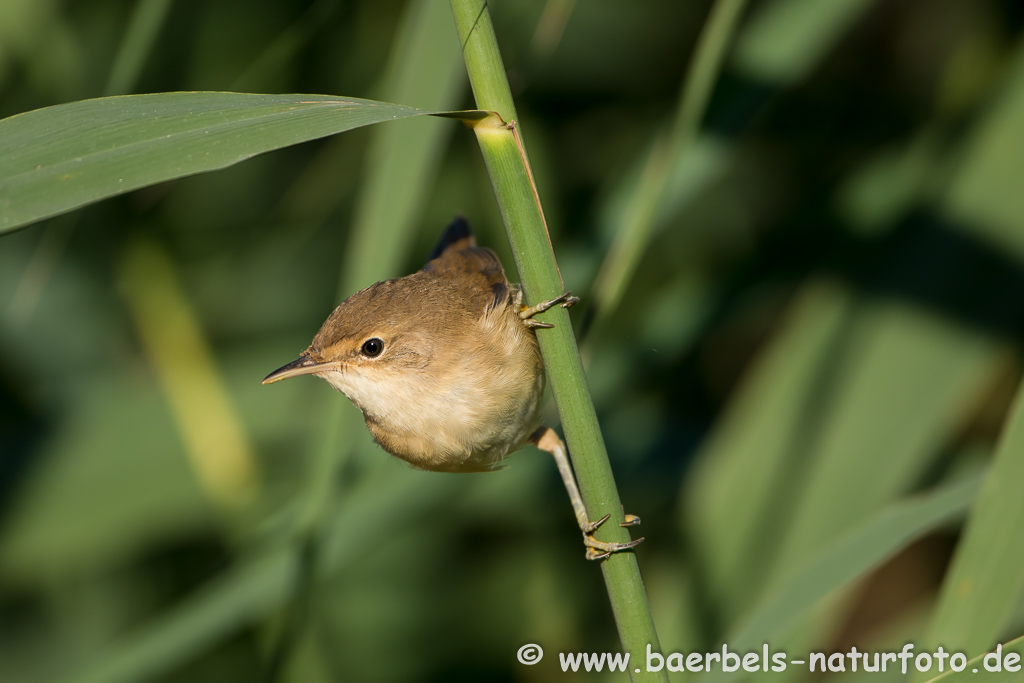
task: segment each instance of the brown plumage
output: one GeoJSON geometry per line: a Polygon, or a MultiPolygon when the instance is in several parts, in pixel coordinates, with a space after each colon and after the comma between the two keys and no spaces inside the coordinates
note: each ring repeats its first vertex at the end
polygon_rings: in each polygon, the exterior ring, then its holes
{"type": "Polygon", "coordinates": [[[377,283],[352,295],[335,309],[299,359],[266,377],[265,383],[304,373],[322,377],[359,407],[374,438],[387,451],[420,469],[455,472],[484,471],[526,443],[539,424],[538,412],[544,385],[543,365],[534,332],[529,322],[520,317],[521,296],[508,282],[497,256],[490,249],[478,247],[466,221],[457,217],[443,237],[423,270],[401,278],[377,283]]]}

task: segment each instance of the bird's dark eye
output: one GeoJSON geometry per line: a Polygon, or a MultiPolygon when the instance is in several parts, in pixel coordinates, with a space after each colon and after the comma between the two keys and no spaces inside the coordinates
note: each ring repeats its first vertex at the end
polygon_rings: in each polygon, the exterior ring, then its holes
{"type": "Polygon", "coordinates": [[[372,358],[380,355],[384,348],[384,344],[382,340],[378,338],[372,338],[362,343],[361,352],[364,356],[372,358]]]}

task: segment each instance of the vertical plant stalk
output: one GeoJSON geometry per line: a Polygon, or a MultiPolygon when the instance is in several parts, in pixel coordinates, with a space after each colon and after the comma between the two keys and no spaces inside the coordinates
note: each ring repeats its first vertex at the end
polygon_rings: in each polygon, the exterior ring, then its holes
{"type": "Polygon", "coordinates": [[[259,490],[259,471],[252,446],[222,378],[195,313],[177,280],[172,260],[154,244],[136,243],[127,249],[120,268],[122,289],[135,322],[142,347],[154,370],[180,434],[186,454],[201,487],[213,502],[226,509],[238,508],[250,502],[259,490]]]}
{"type": "Polygon", "coordinates": [[[630,200],[625,223],[617,233],[595,280],[592,290],[595,322],[603,322],[616,311],[650,240],[662,204],[669,176],[674,164],[687,153],[696,138],[731,40],[747,0],[716,0],[700,36],[687,72],[671,129],[658,137],[647,159],[635,192],[630,200]]]}
{"type": "MultiPolygon", "coordinates": [[[[533,304],[560,295],[565,290],[555,259],[490,18],[484,0],[450,0],[478,109],[497,112],[473,125],[490,176],[528,303],[533,304]]],[[[609,514],[611,519],[596,534],[602,541],[629,542],[629,531],[617,525],[625,519],[567,311],[558,306],[538,316],[545,322],[552,323],[555,328],[542,330],[537,335],[576,475],[590,520],[609,514]]],[[[655,651],[661,650],[634,552],[614,554],[600,563],[622,644],[632,663],[644,662],[648,644],[655,651]]],[[[632,680],[668,681],[665,672],[649,673],[631,663],[629,667],[632,680]]]]}
{"type": "Polygon", "coordinates": [[[134,88],[140,74],[164,25],[173,0],[138,0],[134,6],[103,92],[104,96],[129,94],[134,88]]]}

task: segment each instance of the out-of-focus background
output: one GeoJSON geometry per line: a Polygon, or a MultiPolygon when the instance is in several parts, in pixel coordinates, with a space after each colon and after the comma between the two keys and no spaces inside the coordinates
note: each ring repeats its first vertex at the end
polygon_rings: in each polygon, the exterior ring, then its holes
{"type": "MultiPolygon", "coordinates": [[[[763,0],[750,2],[740,18],[699,135],[680,147],[669,144],[685,72],[712,3],[698,1],[494,0],[489,3],[566,287],[584,298],[573,316],[622,499],[644,522],[638,556],[665,652],[714,649],[822,548],[871,523],[905,495],[972,478],[992,457],[1019,380],[1024,313],[1024,7],[1016,0],[763,0]]],[[[455,475],[415,472],[372,445],[356,411],[324,382],[307,377],[264,388],[260,378],[300,353],[337,301],[365,285],[419,268],[447,221],[461,211],[514,277],[514,265],[473,135],[451,120],[416,120],[363,129],[261,156],[227,170],[168,183],[97,204],[0,237],[0,680],[9,683],[60,681],[361,681],[562,680],[556,652],[618,650],[600,571],[587,561],[554,464],[532,448],[516,454],[495,474],[455,475]],[[516,650],[526,642],[543,644],[548,658],[532,668],[516,663],[516,650]]],[[[437,0],[0,1],[0,116],[100,95],[187,90],[342,94],[440,109],[473,108],[448,4],[437,0]]],[[[773,642],[834,652],[854,644],[892,650],[925,635],[959,533],[963,510],[894,546],[773,642]]],[[[1024,611],[1014,593],[997,636],[1024,631],[1024,611]]]]}

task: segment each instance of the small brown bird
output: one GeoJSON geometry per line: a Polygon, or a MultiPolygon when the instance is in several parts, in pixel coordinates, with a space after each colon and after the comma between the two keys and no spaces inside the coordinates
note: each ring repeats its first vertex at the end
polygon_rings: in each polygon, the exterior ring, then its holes
{"type": "MultiPolygon", "coordinates": [[[[507,455],[530,442],[554,456],[574,507],[589,559],[600,559],[638,544],[642,538],[624,544],[600,542],[591,535],[609,516],[590,523],[562,441],[552,429],[540,426],[539,411],[545,381],[544,368],[534,329],[552,326],[532,319],[534,315],[557,305],[567,307],[579,301],[568,293],[530,308],[522,305],[522,290],[509,284],[495,252],[477,245],[469,224],[459,216],[448,227],[423,270],[404,277],[376,283],[350,296],[331,313],[309,346],[298,359],[267,375],[264,385],[306,373],[321,377],[348,397],[360,409],[376,442],[385,450],[420,469],[444,472],[475,472],[491,470],[507,455]]],[[[628,514],[624,527],[640,523],[637,517],[628,514]]]]}

